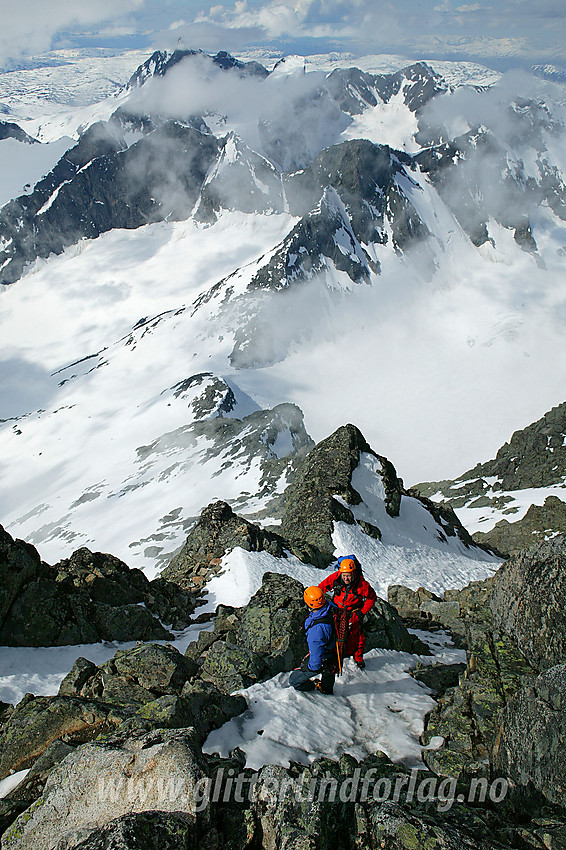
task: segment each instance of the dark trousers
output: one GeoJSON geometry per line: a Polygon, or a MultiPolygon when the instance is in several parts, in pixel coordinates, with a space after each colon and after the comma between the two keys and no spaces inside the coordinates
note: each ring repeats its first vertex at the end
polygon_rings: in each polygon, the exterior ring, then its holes
{"type": "Polygon", "coordinates": [[[289,680],[289,684],[297,691],[311,691],[315,689],[315,684],[312,680],[314,677],[321,676],[321,692],[328,694],[332,694],[335,680],[335,672],[327,669],[315,672],[308,670],[303,671],[299,668],[291,672],[289,680]]]}

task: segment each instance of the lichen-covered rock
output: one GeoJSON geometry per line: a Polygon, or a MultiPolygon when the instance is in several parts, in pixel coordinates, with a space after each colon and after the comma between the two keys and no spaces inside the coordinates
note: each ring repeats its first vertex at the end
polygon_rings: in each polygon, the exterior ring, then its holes
{"type": "Polygon", "coordinates": [[[494,585],[490,603],[495,623],[513,638],[525,656],[532,660],[533,666],[543,668],[566,662],[566,537],[561,535],[541,544],[535,549],[515,555],[502,565],[494,579],[494,585]]]}
{"type": "Polygon", "coordinates": [[[265,530],[254,524],[237,516],[226,502],[218,501],[207,506],[187,538],[186,543],[160,576],[192,591],[201,590],[203,585],[220,569],[221,558],[234,548],[240,547],[248,551],[266,551],[277,557],[284,557],[283,542],[278,535],[265,530]]]}
{"type": "Polygon", "coordinates": [[[179,695],[188,679],[196,674],[197,665],[170,645],[150,644],[139,645],[130,650],[116,652],[114,656],[99,667],[81,658],[77,659],[72,669],[61,684],[59,693],[90,699],[100,700],[107,704],[136,708],[166,694],[179,695]]]}
{"type": "Polygon", "coordinates": [[[536,674],[510,639],[495,628],[489,613],[489,609],[485,607],[483,619],[476,610],[475,618],[466,619],[467,666],[458,686],[447,690],[426,720],[426,725],[422,740],[428,745],[432,738],[443,738],[441,748],[425,750],[422,755],[427,766],[440,775],[460,777],[464,780],[473,777],[489,777],[491,770],[491,753],[499,728],[498,714],[519,689],[536,674]]]}
{"type": "Polygon", "coordinates": [[[2,839],[3,850],[50,850],[69,834],[76,836],[82,831],[98,828],[126,814],[156,810],[163,812],[183,812],[194,824],[197,806],[196,785],[205,775],[206,764],[200,752],[195,731],[191,729],[162,730],[126,740],[122,745],[102,742],[91,743],[76,750],[49,774],[42,796],[8,828],[2,839]]]}
{"type": "Polygon", "coordinates": [[[491,841],[486,825],[480,819],[469,815],[468,832],[460,824],[451,823],[433,812],[421,811],[389,801],[378,803],[372,801],[364,807],[358,806],[356,824],[359,838],[356,846],[364,850],[380,850],[384,848],[391,850],[495,850],[501,846],[498,841],[491,841]]]}
{"type": "Polygon", "coordinates": [[[221,691],[227,693],[247,687],[263,678],[267,678],[267,668],[262,656],[250,649],[222,641],[217,641],[208,649],[200,671],[200,677],[205,681],[211,682],[221,691]]]}
{"type": "Polygon", "coordinates": [[[334,545],[332,541],[333,523],[338,520],[352,524],[354,520],[352,512],[334,497],[338,496],[348,504],[355,505],[361,503],[361,497],[353,487],[351,481],[352,474],[358,465],[362,451],[374,455],[382,464],[386,509],[391,516],[398,515],[402,491],[401,484],[391,463],[375,454],[359,430],[353,425],[349,424],[340,428],[310,451],[293,481],[285,491],[286,506],[280,529],[281,535],[289,541],[294,552],[305,560],[324,569],[334,560],[334,545]]]}
{"type": "Polygon", "coordinates": [[[566,795],[566,663],[546,670],[527,686],[519,691],[507,704],[501,716],[501,723],[493,748],[494,765],[503,775],[511,777],[517,785],[525,786],[530,783],[550,801],[563,806],[566,795]]]}
{"type": "Polygon", "coordinates": [[[0,730],[0,779],[6,777],[9,772],[29,768],[51,743],[58,739],[74,745],[90,741],[99,734],[117,727],[128,714],[116,707],[96,701],[80,699],[66,696],[48,697],[35,697],[30,694],[24,697],[16,707],[9,719],[0,730]]]}
{"type": "Polygon", "coordinates": [[[87,828],[79,829],[73,834],[63,837],[57,845],[56,850],[157,850],[175,850],[196,846],[198,832],[193,818],[181,813],[172,813],[157,811],[150,811],[134,814],[126,814],[98,828],[91,830],[87,828]],[[87,837],[81,838],[87,832],[87,837]]]}
{"type": "Polygon", "coordinates": [[[117,652],[111,659],[112,666],[119,674],[133,678],[142,687],[156,694],[162,694],[181,693],[184,684],[196,671],[196,666],[190,662],[172,646],[168,645],[164,646],[156,644],[143,644],[130,650],[117,652]]]}

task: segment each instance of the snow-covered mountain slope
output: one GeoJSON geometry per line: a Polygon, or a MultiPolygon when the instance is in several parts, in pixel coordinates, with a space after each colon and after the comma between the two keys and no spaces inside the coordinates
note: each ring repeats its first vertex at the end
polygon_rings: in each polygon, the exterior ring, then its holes
{"type": "Polygon", "coordinates": [[[184,452],[195,468],[193,412],[173,388],[205,373],[250,396],[263,411],[291,401],[304,411],[306,429],[316,441],[352,420],[409,481],[450,475],[495,451],[517,424],[532,421],[562,398],[566,370],[562,357],[565,257],[563,123],[560,102],[533,91],[521,101],[507,84],[480,91],[472,85],[454,90],[423,64],[385,73],[341,67],[306,73],[284,63],[267,75],[245,74],[237,64],[226,69],[203,54],[184,58],[166,72],[126,89],[114,121],[90,129],[33,192],[2,208],[4,274],[22,278],[0,293],[0,325],[3,347],[0,447],[2,520],[10,532],[59,551],[75,542],[112,550],[128,562],[158,548],[157,535],[167,536],[161,555],[183,534],[183,526],[213,497],[237,499],[253,513],[261,466],[259,458],[252,475],[249,454],[238,471],[189,485],[181,474],[184,452]],[[136,449],[166,445],[144,470],[136,449]],[[136,526],[120,537],[132,504],[140,514],[136,526]],[[169,538],[166,518],[178,509],[169,538]],[[175,474],[163,466],[170,450],[175,474]],[[370,139],[351,138],[365,126],[370,139]]]}

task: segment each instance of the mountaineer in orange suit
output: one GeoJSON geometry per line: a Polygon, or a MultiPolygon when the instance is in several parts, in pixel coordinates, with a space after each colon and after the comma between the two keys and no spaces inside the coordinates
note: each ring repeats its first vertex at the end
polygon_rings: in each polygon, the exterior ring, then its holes
{"type": "Polygon", "coordinates": [[[365,633],[363,629],[363,623],[364,617],[375,603],[377,597],[375,592],[368,582],[363,577],[360,564],[354,554],[339,558],[334,566],[335,570],[317,586],[325,593],[333,593],[333,603],[344,612],[336,612],[337,633],[344,643],[342,656],[353,655],[354,661],[361,670],[366,666],[363,657],[365,642],[365,633]]]}

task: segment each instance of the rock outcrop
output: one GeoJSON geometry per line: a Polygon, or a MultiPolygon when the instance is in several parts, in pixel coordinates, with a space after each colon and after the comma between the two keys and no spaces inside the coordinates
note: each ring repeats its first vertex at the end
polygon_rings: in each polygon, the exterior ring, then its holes
{"type": "Polygon", "coordinates": [[[566,728],[566,663],[546,670],[526,687],[519,690],[513,699],[508,702],[501,716],[501,724],[493,747],[493,760],[495,769],[500,771],[503,776],[509,777],[519,786],[533,787],[552,802],[563,806],[566,798],[566,746],[563,733],[566,728]]]}
{"type": "Polygon", "coordinates": [[[543,505],[531,505],[522,519],[514,522],[502,519],[488,532],[474,532],[473,538],[476,542],[494,549],[507,557],[518,554],[528,549],[535,547],[540,543],[558,533],[566,534],[566,503],[556,496],[548,496],[545,500],[543,505]]]}
{"type": "Polygon", "coordinates": [[[172,634],[163,624],[179,629],[187,626],[195,607],[195,599],[178,586],[160,578],[150,582],[140,570],[132,569],[114,556],[91,552],[85,548],[77,550],[71,557],[51,566],[43,562],[33,546],[13,538],[0,526],[0,643],[5,645],[28,646],[42,646],[97,642],[101,640],[155,640],[172,638],[172,634]]]}
{"type": "Polygon", "coordinates": [[[545,542],[534,549],[514,556],[501,566],[495,577],[490,605],[496,625],[512,638],[525,656],[531,659],[534,666],[541,669],[566,662],[566,537],[562,535],[545,542]]]}
{"type": "MultiPolygon", "coordinates": [[[[353,524],[355,520],[347,505],[361,503],[361,498],[351,483],[352,474],[358,465],[361,453],[366,452],[375,456],[382,464],[386,510],[392,516],[398,516],[402,490],[402,486],[391,463],[373,452],[360,431],[352,424],[340,428],[310,451],[292,483],[285,492],[286,505],[280,528],[281,535],[291,543],[293,551],[307,561],[322,568],[326,567],[335,559],[332,535],[334,522],[341,521],[353,524]]],[[[380,531],[374,531],[376,537],[380,531]]]]}
{"type": "Polygon", "coordinates": [[[162,578],[169,580],[193,592],[198,592],[220,570],[222,556],[238,546],[247,551],[266,551],[277,557],[284,557],[284,542],[277,534],[269,532],[250,522],[236,515],[227,503],[219,501],[206,506],[196,524],[189,534],[183,547],[161,574],[162,578]]]}

